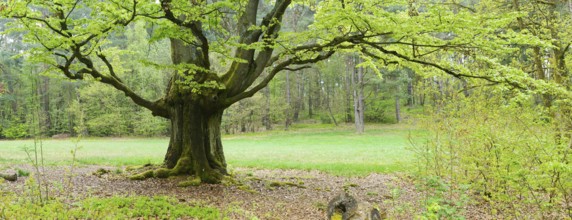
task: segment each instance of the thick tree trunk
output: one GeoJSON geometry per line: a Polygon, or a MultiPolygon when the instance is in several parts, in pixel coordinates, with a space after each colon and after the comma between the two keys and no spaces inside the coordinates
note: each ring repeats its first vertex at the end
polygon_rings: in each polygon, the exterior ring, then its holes
{"type": "Polygon", "coordinates": [[[155,176],[160,177],[164,177],[172,175],[181,175],[188,174],[200,177],[202,182],[211,183],[219,183],[223,175],[227,174],[226,165],[221,140],[220,128],[223,110],[208,111],[196,104],[179,104],[171,109],[171,121],[172,127],[170,143],[165,157],[164,164],[169,168],[168,172],[162,171],[156,172],[155,176]]]}

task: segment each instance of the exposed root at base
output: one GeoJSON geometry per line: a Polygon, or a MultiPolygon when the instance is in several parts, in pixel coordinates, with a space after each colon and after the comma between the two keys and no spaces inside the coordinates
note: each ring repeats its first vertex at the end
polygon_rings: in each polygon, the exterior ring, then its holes
{"type": "MultiPolygon", "coordinates": [[[[158,169],[147,170],[143,172],[128,177],[132,180],[144,180],[150,178],[167,178],[173,176],[179,176],[190,175],[187,173],[183,172],[179,169],[173,168],[174,169],[162,168],[156,168],[158,169]]],[[[179,186],[193,186],[198,185],[201,183],[217,184],[221,183],[225,175],[218,172],[214,170],[209,171],[211,172],[203,172],[201,176],[191,177],[188,181],[184,181],[180,183],[179,182],[179,186]]]]}
{"type": "Polygon", "coordinates": [[[179,182],[177,186],[182,187],[197,186],[201,184],[201,179],[197,177],[188,177],[190,178],[186,181],[179,182]]]}

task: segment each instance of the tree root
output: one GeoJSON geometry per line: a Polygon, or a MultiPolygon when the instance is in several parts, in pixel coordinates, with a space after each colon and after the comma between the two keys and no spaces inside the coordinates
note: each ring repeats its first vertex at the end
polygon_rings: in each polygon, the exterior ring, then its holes
{"type": "Polygon", "coordinates": [[[201,184],[201,179],[197,177],[188,177],[190,178],[186,181],[179,182],[178,185],[180,187],[182,187],[197,186],[201,184]]]}
{"type": "MultiPolygon", "coordinates": [[[[144,180],[150,178],[168,178],[174,176],[180,176],[189,175],[189,172],[183,172],[189,169],[178,169],[176,167],[171,169],[165,168],[159,168],[151,170],[147,170],[143,172],[130,176],[130,180],[144,180]]],[[[190,178],[190,180],[179,183],[179,186],[192,186],[197,185],[201,183],[216,184],[220,184],[222,181],[225,175],[221,173],[216,170],[210,170],[210,172],[203,172],[199,175],[195,175],[194,177],[190,178]]]]}
{"type": "Polygon", "coordinates": [[[153,170],[149,170],[135,175],[133,175],[129,178],[132,180],[143,180],[154,177],[154,173],[153,170]]]}

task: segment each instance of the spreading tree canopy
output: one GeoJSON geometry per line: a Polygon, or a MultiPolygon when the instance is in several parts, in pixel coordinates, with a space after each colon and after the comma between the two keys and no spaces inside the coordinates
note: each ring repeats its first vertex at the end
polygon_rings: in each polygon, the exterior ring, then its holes
{"type": "Polygon", "coordinates": [[[506,84],[513,88],[538,88],[546,85],[531,80],[526,73],[507,66],[494,57],[515,49],[515,45],[524,44],[544,45],[538,38],[504,28],[524,14],[516,13],[495,14],[486,4],[460,4],[455,1],[391,0],[387,1],[369,0],[326,0],[320,1],[268,0],[89,0],[12,0],[1,4],[1,16],[12,20],[9,31],[25,33],[24,41],[35,46],[22,55],[30,61],[44,64],[50,67],[47,72],[59,74],[73,80],[92,80],[107,84],[123,93],[135,103],[150,110],[153,115],[169,119],[171,123],[171,136],[164,162],[165,167],[138,177],[165,177],[173,175],[188,174],[199,176],[202,182],[217,183],[227,173],[221,138],[220,126],[223,111],[237,101],[250,97],[263,88],[281,71],[308,68],[310,64],[327,59],[337,52],[357,54],[363,58],[362,66],[376,70],[378,66],[407,66],[418,73],[438,71],[460,78],[477,78],[493,84],[506,84]],[[148,30],[148,39],[150,46],[166,40],[170,43],[171,63],[160,63],[153,60],[140,60],[141,65],[152,66],[159,70],[170,69],[172,73],[164,96],[157,100],[149,100],[133,91],[121,76],[128,73],[119,55],[130,51],[113,43],[112,37],[136,22],[143,22],[148,30]],[[313,13],[313,20],[309,26],[296,32],[285,30],[283,18],[295,5],[313,13]]]}

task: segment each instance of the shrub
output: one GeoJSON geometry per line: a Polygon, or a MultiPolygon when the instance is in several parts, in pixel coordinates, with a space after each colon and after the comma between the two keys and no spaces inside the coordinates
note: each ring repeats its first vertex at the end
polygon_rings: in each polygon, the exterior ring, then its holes
{"type": "Polygon", "coordinates": [[[12,125],[2,130],[2,136],[6,137],[4,138],[13,139],[24,138],[29,136],[28,131],[28,127],[26,124],[20,123],[12,123],[12,125]]]}
{"type": "MultiPolygon", "coordinates": [[[[415,143],[413,147],[418,160],[419,175],[424,178],[434,176],[445,182],[452,189],[467,185],[475,200],[488,204],[490,214],[510,218],[572,218],[572,166],[569,161],[572,151],[570,138],[558,134],[561,121],[551,119],[548,111],[540,106],[533,106],[531,97],[517,101],[508,101],[489,91],[479,91],[468,98],[458,97],[436,108],[427,109],[425,117],[420,117],[419,121],[429,131],[426,137],[417,140],[423,139],[423,143],[415,143]]],[[[453,199],[455,194],[451,194],[449,199],[453,199]]]]}

